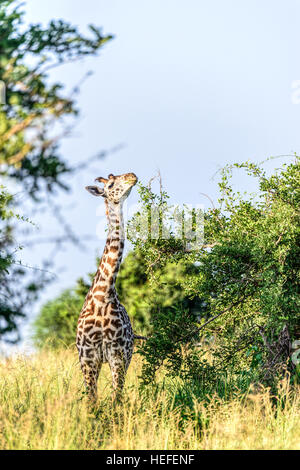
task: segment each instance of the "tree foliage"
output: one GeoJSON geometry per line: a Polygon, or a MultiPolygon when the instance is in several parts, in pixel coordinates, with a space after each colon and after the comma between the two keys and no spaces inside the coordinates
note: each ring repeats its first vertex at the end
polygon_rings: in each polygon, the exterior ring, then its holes
{"type": "Polygon", "coordinates": [[[34,334],[33,339],[36,346],[40,348],[44,348],[48,347],[53,348],[57,348],[74,344],[75,342],[76,329],[79,313],[82,307],[83,299],[81,295],[71,290],[65,290],[62,294],[55,299],[46,303],[42,308],[40,313],[34,323],[34,334]]]}
{"type": "Polygon", "coordinates": [[[53,135],[53,125],[65,121],[68,115],[77,115],[75,96],[66,96],[63,92],[63,85],[59,83],[49,83],[48,76],[51,69],[68,61],[77,60],[85,56],[95,54],[112,36],[103,36],[100,29],[90,25],[91,37],[82,36],[76,28],[62,20],[54,20],[45,28],[38,23],[24,28],[23,23],[24,12],[18,7],[18,3],[13,0],[1,1],[0,10],[0,78],[6,87],[6,103],[1,106],[0,119],[0,161],[3,174],[12,176],[23,183],[29,193],[37,198],[37,193],[44,185],[49,192],[57,185],[65,186],[58,178],[70,169],[58,153],[58,136],[53,135]]]}
{"type": "Polygon", "coordinates": [[[52,20],[46,28],[39,24],[25,25],[23,5],[14,0],[5,0],[0,2],[0,84],[5,86],[5,102],[0,104],[0,175],[4,181],[0,191],[0,338],[6,333],[18,331],[17,317],[25,316],[25,308],[36,298],[38,291],[45,283],[45,272],[37,272],[31,277],[27,269],[16,265],[16,254],[20,248],[15,240],[18,227],[24,219],[16,214],[17,199],[7,192],[4,183],[9,187],[11,181],[18,185],[18,189],[37,203],[42,200],[42,195],[54,193],[56,188],[69,189],[63,177],[75,170],[60,156],[59,145],[61,138],[69,133],[78,113],[76,102],[76,96],[79,90],[77,85],[69,96],[62,84],[57,82],[51,83],[49,76],[50,70],[62,64],[96,54],[112,36],[103,35],[100,28],[90,25],[90,37],[83,36],[76,27],[62,20],[52,20]]]}
{"type": "MultiPolygon", "coordinates": [[[[152,239],[150,232],[147,237],[132,236],[132,241],[138,250],[145,254],[148,274],[156,280],[156,271],[171,261],[197,265],[198,269],[179,280],[185,295],[198,297],[201,302],[201,308],[196,317],[184,309],[170,308],[168,312],[158,310],[152,317],[152,337],[139,349],[145,360],[143,377],[146,382],[153,381],[157,369],[164,363],[169,375],[179,375],[187,380],[196,380],[205,377],[210,381],[217,379],[229,369],[234,373],[248,375],[255,372],[257,379],[267,381],[281,371],[289,355],[290,340],[296,337],[299,326],[299,182],[299,159],[295,156],[295,161],[268,177],[264,168],[249,162],[225,167],[219,184],[221,195],[218,208],[207,210],[204,215],[204,243],[199,249],[190,251],[183,240],[178,241],[175,232],[171,230],[168,239],[152,239]],[[246,195],[234,191],[230,181],[234,168],[245,171],[258,182],[259,192],[253,195],[246,195]],[[278,346],[285,334],[287,339],[280,350],[278,346]]],[[[149,217],[149,201],[153,202],[155,196],[149,187],[140,189],[143,210],[149,217]]],[[[289,359],[289,367],[293,370],[293,365],[289,359]]],[[[167,201],[162,193],[159,197],[167,201]]]]}

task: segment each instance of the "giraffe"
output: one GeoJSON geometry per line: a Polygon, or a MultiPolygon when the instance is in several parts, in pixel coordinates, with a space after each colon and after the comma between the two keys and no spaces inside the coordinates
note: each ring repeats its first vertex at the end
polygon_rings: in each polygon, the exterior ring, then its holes
{"type": "Polygon", "coordinates": [[[107,179],[100,177],[94,180],[104,184],[103,188],[96,186],[87,186],[86,188],[93,196],[102,196],[105,201],[108,224],[108,234],[102,257],[91,287],[85,299],[78,321],[76,344],[79,354],[80,363],[89,397],[94,403],[97,399],[97,380],[103,363],[108,362],[112,374],[113,400],[120,398],[125,379],[125,376],[131,360],[133,351],[134,335],[129,317],[123,305],[119,302],[115,287],[115,283],[121,261],[124,248],[125,233],[122,208],[124,201],[129,195],[133,186],[137,183],[137,176],[131,173],[115,176],[110,174],[107,179]]]}

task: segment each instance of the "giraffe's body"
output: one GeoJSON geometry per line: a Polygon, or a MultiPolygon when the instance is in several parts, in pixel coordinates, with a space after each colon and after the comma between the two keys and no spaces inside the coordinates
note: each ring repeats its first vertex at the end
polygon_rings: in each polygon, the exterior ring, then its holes
{"type": "Polygon", "coordinates": [[[126,175],[116,176],[110,175],[108,180],[101,178],[96,179],[104,183],[104,190],[94,186],[86,188],[93,194],[105,197],[106,209],[109,226],[109,230],[104,251],[92,285],[87,295],[78,320],[77,337],[77,345],[81,367],[88,392],[91,399],[95,400],[97,396],[97,380],[103,363],[108,361],[111,371],[115,397],[120,393],[124,385],[125,375],[131,360],[133,349],[134,336],[129,317],[124,307],[120,303],[115,288],[115,282],[121,261],[124,247],[124,226],[122,212],[122,204],[137,180],[136,176],[131,173],[126,175]]]}

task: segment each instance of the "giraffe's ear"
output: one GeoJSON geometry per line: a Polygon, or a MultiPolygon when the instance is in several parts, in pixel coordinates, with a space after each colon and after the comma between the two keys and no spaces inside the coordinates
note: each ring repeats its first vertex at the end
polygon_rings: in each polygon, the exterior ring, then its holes
{"type": "Polygon", "coordinates": [[[105,193],[103,189],[102,189],[97,186],[87,186],[85,189],[91,193],[92,195],[96,196],[100,196],[105,197],[105,193]]]}

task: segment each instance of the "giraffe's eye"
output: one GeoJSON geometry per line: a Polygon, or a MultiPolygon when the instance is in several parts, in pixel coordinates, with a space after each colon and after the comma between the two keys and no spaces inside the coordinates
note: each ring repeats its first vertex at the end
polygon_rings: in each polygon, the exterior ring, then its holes
{"type": "Polygon", "coordinates": [[[111,189],[113,187],[114,183],[115,182],[113,182],[109,184],[108,189],[111,189]]]}

